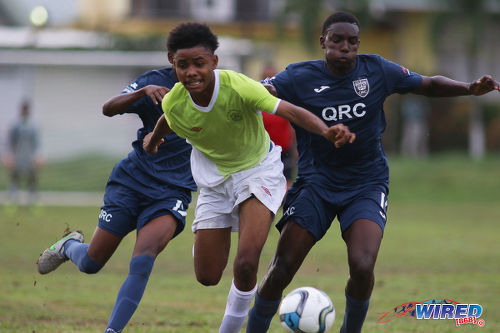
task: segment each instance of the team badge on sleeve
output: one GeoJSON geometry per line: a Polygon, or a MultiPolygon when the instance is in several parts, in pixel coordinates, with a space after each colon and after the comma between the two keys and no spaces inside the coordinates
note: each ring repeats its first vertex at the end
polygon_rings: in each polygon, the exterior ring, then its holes
{"type": "Polygon", "coordinates": [[[404,74],[409,76],[410,74],[411,76],[411,72],[406,68],[402,66],[401,67],[401,68],[404,74]]]}
{"type": "Polygon", "coordinates": [[[369,84],[368,79],[364,78],[365,79],[361,79],[353,81],[353,86],[355,91],[357,95],[363,98],[367,96],[369,92],[369,84]]]}
{"type": "Polygon", "coordinates": [[[135,92],[137,90],[138,84],[135,82],[133,82],[124,89],[124,93],[128,93],[135,92]]]}

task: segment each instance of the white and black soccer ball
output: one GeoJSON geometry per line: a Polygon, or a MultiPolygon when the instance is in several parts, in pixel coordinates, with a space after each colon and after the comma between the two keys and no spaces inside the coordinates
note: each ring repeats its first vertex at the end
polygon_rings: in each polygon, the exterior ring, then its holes
{"type": "Polygon", "coordinates": [[[287,295],[283,299],[280,305],[279,314],[281,324],[287,332],[304,333],[321,333],[326,332],[332,327],[335,316],[335,310],[332,302],[328,295],[322,291],[312,287],[301,287],[292,291],[287,295]]]}

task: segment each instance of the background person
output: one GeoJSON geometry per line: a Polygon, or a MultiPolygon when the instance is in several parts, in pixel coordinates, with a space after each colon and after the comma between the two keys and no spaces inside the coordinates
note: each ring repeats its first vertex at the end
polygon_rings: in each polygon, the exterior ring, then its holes
{"type": "Polygon", "coordinates": [[[429,134],[428,121],[429,105],[422,99],[425,97],[414,95],[408,95],[403,98],[401,105],[402,126],[401,155],[415,158],[420,157],[426,157],[428,154],[428,140],[429,134]]]}
{"type": "Polygon", "coordinates": [[[38,192],[38,173],[42,163],[41,159],[38,153],[40,145],[39,132],[38,128],[32,120],[30,103],[26,100],[21,104],[19,118],[9,129],[7,141],[8,149],[4,162],[9,172],[9,199],[15,203],[20,203],[19,191],[22,186],[22,182],[26,181],[28,193],[28,203],[32,203],[36,201],[38,192]]]}

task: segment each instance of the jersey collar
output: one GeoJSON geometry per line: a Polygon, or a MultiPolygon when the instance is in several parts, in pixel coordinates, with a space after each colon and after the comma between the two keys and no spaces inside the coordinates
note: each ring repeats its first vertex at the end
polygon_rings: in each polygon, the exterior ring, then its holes
{"type": "Polygon", "coordinates": [[[215,80],[213,93],[209,104],[208,106],[204,107],[196,104],[189,93],[188,91],[188,94],[194,106],[199,110],[203,112],[210,112],[214,105],[217,99],[220,89],[220,87],[219,70],[215,69],[214,74],[215,80]]]}

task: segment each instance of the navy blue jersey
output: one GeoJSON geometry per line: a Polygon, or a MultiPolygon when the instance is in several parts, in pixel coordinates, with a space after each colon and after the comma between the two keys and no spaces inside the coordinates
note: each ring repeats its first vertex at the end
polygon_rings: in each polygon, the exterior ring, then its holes
{"type": "MultiPolygon", "coordinates": [[[[191,146],[182,138],[173,133],[165,137],[165,142],[159,146],[158,154],[147,154],[142,147],[142,140],[146,134],[153,130],[159,117],[164,115],[160,104],[155,105],[149,96],[143,96],[124,112],[138,114],[144,126],[137,131],[137,139],[132,143],[133,151],[129,153],[128,158],[135,166],[135,172],[130,171],[130,176],[136,180],[129,186],[137,188],[137,181],[142,185],[140,191],[150,192],[152,196],[156,196],[158,192],[162,190],[162,185],[170,185],[196,191],[196,186],[191,174],[190,161],[191,146]],[[142,173],[137,173],[138,169],[142,173]]],[[[172,88],[176,81],[172,68],[148,71],[140,76],[123,90],[123,94],[138,90],[148,85],[157,85],[172,88]]],[[[127,178],[116,179],[112,174],[110,181],[121,183],[127,182],[127,178]]]]}
{"type": "Polygon", "coordinates": [[[356,134],[355,142],[336,149],[333,144],[322,137],[295,126],[299,156],[298,165],[298,176],[309,180],[321,187],[331,190],[351,189],[368,184],[388,183],[388,166],[381,142],[381,137],[386,125],[383,105],[386,98],[393,93],[405,93],[420,87],[423,77],[395,63],[389,61],[377,55],[358,55],[355,68],[343,76],[335,76],[327,70],[325,61],[321,60],[301,62],[289,65],[286,69],[267,81],[277,89],[278,97],[305,108],[319,117],[329,126],[342,123],[349,127],[350,131],[356,134]]]}

